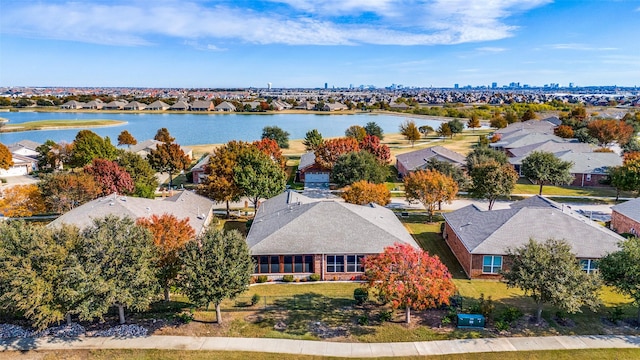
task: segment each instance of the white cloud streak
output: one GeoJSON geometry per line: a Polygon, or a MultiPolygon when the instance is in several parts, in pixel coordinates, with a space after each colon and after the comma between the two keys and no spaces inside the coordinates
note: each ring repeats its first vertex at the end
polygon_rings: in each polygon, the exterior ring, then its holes
{"type": "Polygon", "coordinates": [[[497,0],[493,1],[441,0],[317,0],[313,2],[301,0],[270,0],[272,5],[262,3],[262,7],[247,8],[225,3],[209,6],[197,1],[161,0],[155,1],[134,0],[126,2],[76,2],[70,1],[41,3],[20,2],[11,7],[5,7],[0,15],[1,31],[27,37],[65,40],[112,45],[139,46],[155,44],[163,37],[204,42],[238,41],[259,44],[316,45],[427,45],[450,44],[496,40],[512,36],[517,28],[504,22],[513,14],[545,5],[550,0],[497,0]]]}

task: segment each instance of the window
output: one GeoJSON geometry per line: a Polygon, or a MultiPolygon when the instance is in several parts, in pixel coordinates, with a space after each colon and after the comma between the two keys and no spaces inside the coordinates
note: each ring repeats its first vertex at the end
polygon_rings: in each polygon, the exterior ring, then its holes
{"type": "Polygon", "coordinates": [[[344,272],[344,256],[342,255],[328,255],[327,258],[327,272],[344,272]]]}
{"type": "Polygon", "coordinates": [[[271,256],[270,259],[270,273],[279,273],[280,271],[280,269],[279,256],[271,256]]]}
{"type": "Polygon", "coordinates": [[[583,271],[587,272],[588,273],[592,273],[597,271],[597,261],[593,259],[581,259],[580,261],[580,265],[583,271]]]}
{"type": "Polygon", "coordinates": [[[266,256],[260,256],[259,259],[259,273],[269,273],[269,268],[268,257],[266,256]]]}
{"type": "Polygon", "coordinates": [[[587,174],[586,177],[586,181],[589,181],[590,183],[591,179],[591,174],[587,174]]]}
{"type": "Polygon", "coordinates": [[[364,257],[364,255],[348,255],[347,258],[347,272],[364,272],[364,268],[362,265],[362,261],[364,257]]]}
{"type": "Polygon", "coordinates": [[[307,255],[305,256],[304,257],[304,272],[309,273],[313,272],[313,265],[314,259],[313,261],[313,256],[307,255]]]}
{"type": "Polygon", "coordinates": [[[283,257],[284,263],[284,273],[292,273],[293,271],[293,261],[294,257],[292,256],[285,256],[283,257]]]}
{"type": "Polygon", "coordinates": [[[502,256],[484,256],[483,259],[483,267],[482,272],[485,273],[494,274],[498,274],[502,267],[502,256]]]}

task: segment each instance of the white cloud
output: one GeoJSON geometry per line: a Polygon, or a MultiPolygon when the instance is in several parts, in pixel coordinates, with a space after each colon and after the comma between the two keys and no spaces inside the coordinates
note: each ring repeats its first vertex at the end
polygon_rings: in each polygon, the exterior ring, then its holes
{"type": "Polygon", "coordinates": [[[488,1],[442,0],[318,0],[313,2],[300,0],[271,0],[281,5],[272,11],[271,7],[253,8],[239,7],[233,2],[205,6],[206,2],[169,0],[148,1],[133,0],[126,2],[97,2],[19,3],[12,7],[3,9],[0,19],[3,25],[1,31],[26,36],[115,45],[135,46],[156,43],[163,37],[192,40],[201,39],[222,41],[229,40],[261,44],[314,45],[350,45],[365,44],[388,45],[419,45],[452,44],[497,40],[512,36],[517,28],[504,22],[511,14],[544,5],[550,0],[508,0],[488,1]],[[375,18],[364,20],[359,17],[373,13],[375,18]]]}
{"type": "Polygon", "coordinates": [[[481,47],[476,49],[477,51],[485,53],[497,53],[506,51],[508,49],[497,47],[481,47]]]}
{"type": "Polygon", "coordinates": [[[566,43],[564,44],[553,44],[549,46],[551,49],[564,50],[569,50],[592,51],[611,51],[618,50],[617,48],[609,47],[596,47],[590,46],[586,44],[574,43],[566,43]]]}

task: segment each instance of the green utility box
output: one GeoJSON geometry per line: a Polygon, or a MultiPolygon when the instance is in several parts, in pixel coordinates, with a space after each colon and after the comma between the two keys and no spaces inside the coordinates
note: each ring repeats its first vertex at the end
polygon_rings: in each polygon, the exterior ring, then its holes
{"type": "Polygon", "coordinates": [[[485,328],[485,316],[478,314],[457,314],[457,328],[485,328]]]}

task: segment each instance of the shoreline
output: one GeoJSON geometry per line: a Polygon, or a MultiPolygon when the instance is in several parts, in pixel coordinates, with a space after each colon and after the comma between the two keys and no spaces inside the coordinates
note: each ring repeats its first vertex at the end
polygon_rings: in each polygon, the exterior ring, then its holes
{"type": "MultiPolygon", "coordinates": [[[[112,127],[128,124],[128,121],[112,120],[107,120],[111,123],[103,124],[91,124],[90,122],[106,121],[104,120],[90,120],[82,121],[82,124],[72,124],[71,122],[78,120],[71,120],[69,125],[50,125],[52,126],[45,125],[39,126],[37,125],[32,128],[25,127],[24,124],[29,124],[29,122],[25,123],[7,125],[0,128],[0,133],[14,133],[19,132],[42,131],[68,130],[93,128],[112,127]]],[[[64,120],[52,120],[58,122],[64,122],[64,120]]],[[[49,120],[43,120],[37,122],[44,122],[49,120]]]]}

